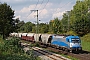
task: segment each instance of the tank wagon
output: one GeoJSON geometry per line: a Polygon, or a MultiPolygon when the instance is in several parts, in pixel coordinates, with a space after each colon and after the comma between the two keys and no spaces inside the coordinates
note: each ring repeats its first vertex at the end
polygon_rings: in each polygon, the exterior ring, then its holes
{"type": "MultiPolygon", "coordinates": [[[[32,42],[36,42],[40,43],[38,42],[45,44],[46,46],[50,46],[56,48],[56,47],[61,49],[64,50],[72,52],[75,51],[81,51],[82,49],[81,45],[81,41],[79,37],[79,36],[68,35],[64,35],[50,34],[42,34],[28,33],[24,33],[20,34],[22,33],[17,33],[19,35],[16,35],[16,33],[15,34],[13,33],[14,36],[18,36],[20,38],[24,40],[30,41],[32,42]],[[21,35],[21,36],[20,37],[20,35],[21,35]]],[[[10,33],[10,35],[11,35],[11,34],[10,33]]]]}

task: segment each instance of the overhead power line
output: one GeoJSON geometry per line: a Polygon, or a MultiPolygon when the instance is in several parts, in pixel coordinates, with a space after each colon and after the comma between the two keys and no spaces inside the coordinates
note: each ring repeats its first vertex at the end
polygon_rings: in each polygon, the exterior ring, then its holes
{"type": "Polygon", "coordinates": [[[34,11],[37,6],[39,2],[39,0],[38,1],[34,9],[34,11]]]}
{"type": "MultiPolygon", "coordinates": [[[[65,6],[66,6],[74,0],[72,0],[68,2],[67,3],[60,7],[60,9],[64,7],[65,6]]],[[[58,8],[57,8],[55,12],[57,12],[58,8]]]]}
{"type": "MultiPolygon", "coordinates": [[[[33,10],[35,10],[35,9],[37,6],[39,2],[39,0],[38,0],[33,10]]],[[[29,12],[31,13],[26,16],[28,17],[30,15],[31,15],[32,12],[29,12]]]]}
{"type": "MultiPolygon", "coordinates": [[[[49,0],[48,0],[45,6],[44,6],[42,10],[45,9],[46,5],[48,4],[49,0]]],[[[39,13],[40,14],[42,11],[39,13]]]]}
{"type": "MultiPolygon", "coordinates": [[[[65,4],[61,7],[59,8],[63,8],[65,6],[66,6],[72,2],[74,0],[69,1],[67,4],[65,4]]],[[[60,15],[60,17],[61,17],[61,16],[60,15]]]]}
{"type": "MultiPolygon", "coordinates": [[[[41,5],[38,7],[42,6],[42,5],[44,1],[45,0],[42,0],[41,5]]],[[[38,9],[39,11],[39,8],[38,9]]]]}

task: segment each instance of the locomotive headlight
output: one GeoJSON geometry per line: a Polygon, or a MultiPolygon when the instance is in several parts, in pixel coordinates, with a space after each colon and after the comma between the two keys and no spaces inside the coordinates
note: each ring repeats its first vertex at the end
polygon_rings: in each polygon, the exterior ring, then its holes
{"type": "Polygon", "coordinates": [[[71,47],[74,45],[71,43],[70,46],[71,47]]]}
{"type": "Polygon", "coordinates": [[[71,45],[72,47],[72,44],[71,45]]]}

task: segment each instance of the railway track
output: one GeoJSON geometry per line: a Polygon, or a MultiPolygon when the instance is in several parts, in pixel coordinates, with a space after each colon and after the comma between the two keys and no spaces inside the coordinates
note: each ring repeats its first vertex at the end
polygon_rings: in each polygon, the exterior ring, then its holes
{"type": "Polygon", "coordinates": [[[33,47],[32,49],[37,52],[40,53],[45,56],[48,57],[49,60],[70,60],[70,59],[63,57],[60,55],[46,51],[42,49],[37,47],[33,47]]]}
{"type": "Polygon", "coordinates": [[[83,52],[81,53],[76,54],[74,53],[69,53],[68,55],[78,58],[80,60],[90,60],[90,52],[83,52]]]}
{"type": "MultiPolygon", "coordinates": [[[[66,55],[71,56],[80,60],[90,60],[90,52],[84,51],[81,53],[71,53],[63,51],[59,49],[57,49],[50,47],[48,47],[44,49],[48,50],[58,53],[66,55]]],[[[51,59],[52,60],[68,60],[66,59],[65,59],[57,55],[51,53],[47,51],[43,50],[40,48],[33,48],[33,50],[39,53],[40,53],[45,56],[51,59]]],[[[42,48],[44,47],[42,46],[41,46],[42,48]]]]}
{"type": "Polygon", "coordinates": [[[57,53],[60,52],[58,53],[64,54],[70,56],[71,56],[80,60],[90,60],[90,52],[84,51],[83,51],[80,53],[71,53],[67,52],[57,49],[49,47],[48,46],[47,50],[51,50],[57,53]]]}

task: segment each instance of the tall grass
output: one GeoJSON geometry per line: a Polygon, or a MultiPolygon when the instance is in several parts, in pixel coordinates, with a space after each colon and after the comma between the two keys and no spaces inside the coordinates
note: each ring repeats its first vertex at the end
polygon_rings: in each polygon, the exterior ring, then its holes
{"type": "Polygon", "coordinates": [[[90,51],[90,42],[88,42],[84,40],[82,40],[82,44],[80,45],[82,45],[82,49],[88,51],[90,51]]]}
{"type": "Polygon", "coordinates": [[[85,50],[90,51],[90,33],[82,37],[81,38],[82,46],[83,50],[85,50]]]}

